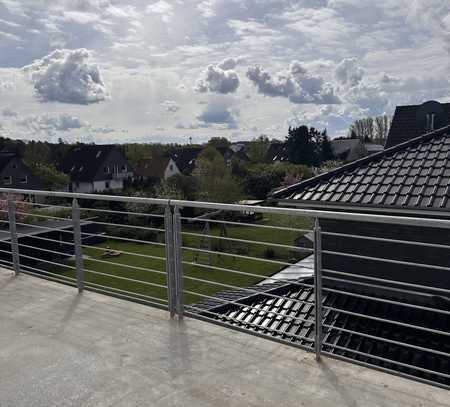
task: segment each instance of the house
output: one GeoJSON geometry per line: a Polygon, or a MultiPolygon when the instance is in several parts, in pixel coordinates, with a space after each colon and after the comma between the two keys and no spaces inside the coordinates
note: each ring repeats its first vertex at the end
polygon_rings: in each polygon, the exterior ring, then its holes
{"type": "MultiPolygon", "coordinates": [[[[322,352],[399,374],[449,386],[450,344],[448,340],[450,300],[447,294],[450,289],[450,257],[448,229],[444,229],[359,221],[338,220],[321,218],[323,291],[322,303],[325,308],[322,352]],[[360,312],[369,317],[362,318],[360,312]]],[[[450,125],[394,145],[382,151],[273,193],[272,198],[280,204],[292,207],[338,212],[342,211],[372,214],[395,214],[399,216],[450,218],[450,125]]],[[[312,277],[306,277],[293,282],[268,282],[244,289],[220,292],[213,298],[196,305],[201,315],[227,322],[235,326],[269,334],[312,350],[314,337],[314,295],[312,277]],[[274,299],[272,293],[289,298],[282,301],[274,299]],[[303,301],[297,305],[289,299],[303,301]]]]}
{"type": "Polygon", "coordinates": [[[75,145],[67,154],[64,158],[61,167],[62,171],[69,176],[71,181],[70,190],[73,192],[90,193],[95,192],[102,192],[106,190],[122,190],[124,186],[124,181],[133,178],[133,172],[123,152],[119,147],[112,145],[75,145]]]}
{"type": "Polygon", "coordinates": [[[444,127],[450,124],[450,103],[440,103],[436,101],[428,101],[420,105],[397,106],[395,111],[385,147],[388,148],[420,136],[427,132],[444,127]]]}
{"type": "Polygon", "coordinates": [[[165,180],[175,175],[182,173],[173,159],[169,157],[163,157],[155,153],[150,157],[140,160],[137,165],[135,169],[135,176],[142,180],[165,180]]]}
{"type": "Polygon", "coordinates": [[[0,172],[1,188],[28,189],[42,189],[42,184],[39,179],[35,176],[31,170],[16,153],[8,152],[0,152],[0,172]]]}
{"type": "Polygon", "coordinates": [[[269,146],[268,150],[267,150],[265,158],[265,162],[270,163],[276,163],[289,162],[289,161],[285,145],[285,143],[280,141],[273,141],[269,146]]]}
{"type": "Polygon", "coordinates": [[[384,146],[380,144],[366,142],[364,143],[359,139],[341,138],[343,139],[335,139],[331,140],[331,146],[333,154],[337,160],[345,162],[351,162],[372,154],[379,152],[383,150],[384,146]]]}

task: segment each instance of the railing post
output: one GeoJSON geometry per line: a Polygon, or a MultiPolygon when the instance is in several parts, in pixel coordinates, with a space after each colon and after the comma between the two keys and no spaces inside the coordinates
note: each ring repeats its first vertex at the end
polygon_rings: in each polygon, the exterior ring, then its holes
{"type": "Polygon", "coordinates": [[[321,357],[322,333],[322,250],[321,229],[318,218],[316,217],[314,227],[314,282],[315,304],[315,348],[316,360],[319,361],[321,357]]]}
{"type": "Polygon", "coordinates": [[[175,266],[174,259],[175,261],[174,249],[173,216],[172,211],[170,205],[165,208],[164,222],[165,226],[165,244],[166,266],[166,280],[167,288],[168,306],[170,314],[170,318],[174,318],[176,311],[177,302],[176,301],[177,296],[176,293],[176,285],[175,266]]]}
{"type": "Polygon", "coordinates": [[[10,194],[8,194],[7,202],[8,210],[8,218],[10,237],[12,258],[15,275],[18,275],[20,272],[20,268],[19,249],[17,233],[16,220],[16,207],[15,202],[10,194]]]}
{"type": "Polygon", "coordinates": [[[80,210],[77,199],[75,197],[72,202],[72,219],[73,227],[75,256],[76,270],[76,277],[77,285],[79,293],[83,292],[84,286],[84,266],[82,248],[81,228],[80,215],[80,210]]]}
{"type": "Polygon", "coordinates": [[[176,308],[179,320],[183,318],[184,305],[183,304],[183,274],[182,251],[182,243],[181,216],[178,207],[174,206],[173,225],[173,231],[174,253],[174,266],[175,276],[176,298],[176,308]]]}

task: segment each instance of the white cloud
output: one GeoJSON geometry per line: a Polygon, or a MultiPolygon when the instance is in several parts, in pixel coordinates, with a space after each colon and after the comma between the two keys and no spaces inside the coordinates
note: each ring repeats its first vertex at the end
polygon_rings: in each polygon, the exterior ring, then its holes
{"type": "Polygon", "coordinates": [[[88,126],[88,124],[77,117],[72,116],[64,113],[57,116],[43,115],[33,115],[27,116],[18,120],[17,123],[19,125],[28,128],[29,130],[38,132],[45,131],[51,132],[56,130],[59,131],[68,131],[74,129],[79,129],[88,126]]]}
{"type": "Polygon", "coordinates": [[[63,49],[61,50],[56,50],[43,58],[35,61],[31,64],[23,68],[23,71],[29,74],[37,94],[42,101],[56,101],[65,103],[82,104],[88,104],[103,101],[109,96],[97,66],[89,62],[90,54],[88,50],[84,49],[69,50],[63,49]]]}
{"type": "Polygon", "coordinates": [[[180,106],[175,102],[170,100],[167,100],[162,103],[161,104],[166,111],[172,113],[176,113],[179,109],[180,111],[180,106]]]}
{"type": "Polygon", "coordinates": [[[233,107],[233,99],[217,97],[209,100],[205,108],[197,118],[200,123],[200,126],[207,127],[213,127],[219,129],[234,129],[238,128],[237,119],[239,115],[239,110],[233,107]]]}
{"type": "Polygon", "coordinates": [[[288,98],[290,102],[298,104],[308,103],[321,104],[333,104],[340,103],[339,99],[334,93],[333,86],[329,83],[324,81],[322,77],[313,75],[306,70],[299,61],[293,61],[290,65],[288,70],[279,72],[272,76],[271,74],[258,65],[248,68],[247,73],[247,77],[256,87],[259,93],[272,97],[280,96],[288,98]]]}
{"type": "Polygon", "coordinates": [[[5,117],[17,117],[18,115],[19,114],[15,111],[9,108],[4,108],[2,111],[2,115],[5,117]]]}
{"type": "Polygon", "coordinates": [[[358,85],[361,81],[364,75],[364,71],[357,63],[357,58],[345,58],[336,66],[335,71],[335,76],[339,83],[345,86],[353,86],[358,85]]]}
{"type": "Polygon", "coordinates": [[[198,80],[197,79],[195,90],[200,93],[211,92],[224,94],[233,93],[238,89],[240,83],[238,75],[233,69],[237,64],[237,60],[230,58],[228,58],[218,64],[214,65],[209,65],[198,80]]]}
{"type": "Polygon", "coordinates": [[[170,4],[164,0],[160,0],[156,2],[147,6],[146,8],[146,12],[149,13],[153,13],[161,15],[162,22],[163,21],[167,23],[172,19],[174,13],[174,9],[173,5],[170,4]]]}

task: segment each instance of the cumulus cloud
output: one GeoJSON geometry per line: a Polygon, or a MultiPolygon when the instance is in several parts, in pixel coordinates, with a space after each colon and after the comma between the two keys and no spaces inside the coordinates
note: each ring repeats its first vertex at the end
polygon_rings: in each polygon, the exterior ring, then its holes
{"type": "Polygon", "coordinates": [[[161,15],[162,22],[163,21],[167,23],[172,19],[174,12],[174,10],[173,5],[170,4],[164,0],[160,0],[156,2],[147,6],[146,9],[147,13],[152,13],[161,15]]]}
{"type": "Polygon", "coordinates": [[[2,115],[5,117],[17,117],[18,115],[19,114],[15,111],[9,108],[4,108],[2,111],[2,115]]]}
{"type": "Polygon", "coordinates": [[[161,105],[166,111],[172,113],[176,113],[179,109],[180,111],[180,107],[175,101],[167,100],[162,103],[161,104],[161,105]]]}
{"type": "Polygon", "coordinates": [[[63,113],[56,116],[51,116],[46,114],[42,115],[33,115],[27,116],[18,120],[16,124],[26,127],[30,130],[38,132],[45,131],[51,132],[56,130],[59,131],[68,131],[74,129],[79,129],[88,126],[88,123],[83,121],[77,117],[71,115],[69,114],[63,113]]]}
{"type": "Polygon", "coordinates": [[[301,63],[297,61],[293,61],[290,65],[288,70],[276,73],[272,75],[259,65],[249,67],[247,71],[247,78],[256,86],[258,93],[268,96],[273,97],[279,96],[288,98],[290,102],[298,104],[304,104],[308,103],[319,104],[336,104],[340,103],[340,99],[334,94],[334,89],[332,85],[319,76],[315,76],[308,72],[301,63]]]}
{"type": "Polygon", "coordinates": [[[237,73],[232,69],[236,67],[238,61],[233,58],[228,58],[216,65],[210,64],[202,74],[202,76],[197,80],[195,90],[200,93],[211,92],[223,94],[233,93],[238,89],[240,82],[237,73]]]}
{"type": "Polygon", "coordinates": [[[237,122],[237,118],[239,115],[239,110],[233,107],[232,101],[228,100],[220,99],[214,99],[210,100],[201,114],[197,116],[197,119],[200,123],[202,127],[214,127],[220,129],[236,129],[238,126],[237,122]]]}
{"type": "Polygon", "coordinates": [[[29,74],[37,94],[42,101],[56,101],[65,103],[80,104],[89,104],[102,101],[108,98],[108,93],[97,66],[89,62],[90,54],[88,50],[84,49],[78,49],[72,50],[62,49],[55,51],[41,59],[35,61],[31,64],[23,68],[23,71],[29,74]]]}
{"type": "Polygon", "coordinates": [[[358,64],[356,58],[345,58],[336,66],[335,71],[335,77],[339,83],[345,86],[353,86],[358,85],[361,81],[364,75],[364,71],[358,64]]]}

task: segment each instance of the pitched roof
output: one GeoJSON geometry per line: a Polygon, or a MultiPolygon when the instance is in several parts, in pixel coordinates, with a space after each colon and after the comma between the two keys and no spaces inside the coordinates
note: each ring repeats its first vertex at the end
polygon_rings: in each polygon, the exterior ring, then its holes
{"type": "Polygon", "coordinates": [[[286,150],[285,143],[280,141],[275,141],[277,142],[271,142],[271,143],[266,153],[265,160],[266,162],[270,163],[278,161],[288,161],[287,153],[286,150]]]}
{"type": "Polygon", "coordinates": [[[331,140],[331,146],[334,156],[340,160],[349,161],[363,157],[363,144],[360,139],[337,139],[335,140],[331,140]]]}
{"type": "Polygon", "coordinates": [[[450,209],[450,125],[443,128],[416,138],[318,176],[275,192],[271,196],[278,199],[287,199],[312,203],[339,204],[358,206],[373,206],[391,208],[414,208],[419,209],[446,210],[450,209]]]}
{"type": "MultiPolygon", "coordinates": [[[[450,380],[437,375],[395,364],[396,362],[446,374],[450,366],[450,358],[374,338],[379,337],[420,347],[429,348],[448,353],[450,352],[450,343],[445,336],[381,321],[379,319],[394,320],[437,330],[445,331],[450,322],[448,315],[422,310],[411,312],[411,308],[397,304],[362,298],[355,295],[340,293],[323,290],[323,305],[335,308],[326,312],[324,322],[328,326],[323,328],[323,351],[366,363],[448,385],[450,380]],[[362,312],[374,318],[362,318],[345,312],[362,312]],[[379,358],[391,359],[395,362],[387,362],[379,358]],[[344,332],[351,329],[354,333],[344,332]]],[[[314,336],[314,288],[278,282],[218,293],[215,299],[209,299],[195,305],[192,312],[235,326],[265,334],[313,349],[314,336]],[[269,295],[276,295],[285,298],[276,298],[269,295]],[[228,304],[228,300],[239,304],[228,304]]],[[[312,279],[302,280],[303,284],[312,284],[312,279]]],[[[443,309],[442,304],[436,303],[433,308],[443,309]]]]}
{"type": "Polygon", "coordinates": [[[77,145],[70,149],[69,151],[63,159],[61,168],[63,172],[69,175],[73,181],[92,181],[96,174],[103,164],[104,161],[110,152],[117,147],[113,145],[83,145],[79,146],[77,145]]]}
{"type": "Polygon", "coordinates": [[[388,137],[386,143],[386,149],[412,139],[421,135],[426,131],[426,113],[435,113],[434,129],[437,129],[446,126],[450,124],[450,103],[442,104],[435,101],[429,101],[419,105],[397,106],[393,117],[388,137]]]}
{"type": "Polygon", "coordinates": [[[141,176],[153,178],[163,178],[166,169],[170,161],[170,158],[160,156],[159,154],[154,154],[150,157],[146,158],[140,160],[136,166],[135,171],[136,175],[141,176]]]}
{"type": "Polygon", "coordinates": [[[198,156],[203,149],[203,147],[192,147],[188,146],[190,147],[185,147],[174,150],[166,156],[173,159],[180,171],[186,174],[190,174],[195,167],[196,160],[198,156]]]}
{"type": "Polygon", "coordinates": [[[15,157],[16,157],[16,153],[8,152],[0,152],[0,171],[2,171],[7,164],[15,157]]]}

